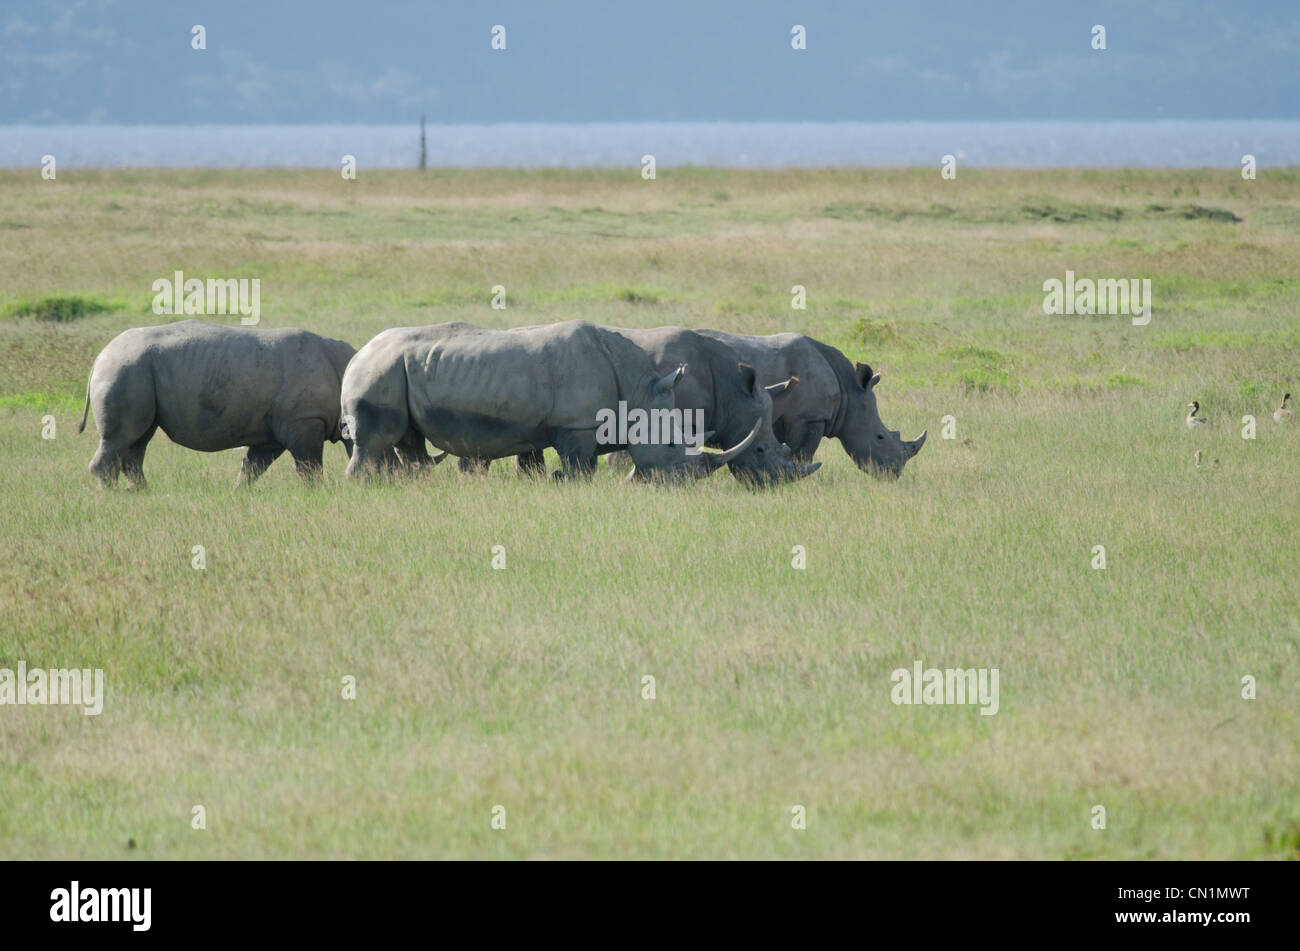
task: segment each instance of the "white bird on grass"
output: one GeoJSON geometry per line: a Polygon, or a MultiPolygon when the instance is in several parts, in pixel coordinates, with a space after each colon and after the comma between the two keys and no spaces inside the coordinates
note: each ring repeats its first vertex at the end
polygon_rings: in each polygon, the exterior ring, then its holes
{"type": "Polygon", "coordinates": [[[1199,426],[1208,425],[1208,420],[1206,417],[1197,415],[1200,405],[1198,401],[1193,401],[1187,404],[1191,408],[1191,412],[1186,416],[1186,424],[1189,429],[1195,429],[1199,426]]]}

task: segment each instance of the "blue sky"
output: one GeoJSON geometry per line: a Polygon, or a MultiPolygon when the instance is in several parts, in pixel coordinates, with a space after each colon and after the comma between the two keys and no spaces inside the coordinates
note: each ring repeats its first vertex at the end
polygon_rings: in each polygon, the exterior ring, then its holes
{"type": "Polygon", "coordinates": [[[1218,2],[1026,0],[807,3],[650,0],[487,2],[349,2],[94,0],[0,0],[0,123],[402,123],[426,113],[431,122],[714,120],[731,121],[1021,119],[1300,118],[1300,0],[1218,2]],[[807,27],[807,50],[790,49],[793,24],[807,27]],[[190,49],[192,25],[206,26],[207,50],[190,49]],[[492,51],[490,30],[504,24],[508,49],[492,51]],[[1106,51],[1090,46],[1093,25],[1106,26],[1106,51]]]}

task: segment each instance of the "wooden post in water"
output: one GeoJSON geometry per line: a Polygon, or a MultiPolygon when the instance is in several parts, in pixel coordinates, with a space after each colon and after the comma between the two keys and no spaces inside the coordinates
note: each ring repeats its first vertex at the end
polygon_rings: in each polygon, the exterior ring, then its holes
{"type": "Polygon", "coordinates": [[[420,123],[420,151],[419,168],[424,171],[427,166],[427,155],[425,129],[425,116],[421,114],[420,123]]]}

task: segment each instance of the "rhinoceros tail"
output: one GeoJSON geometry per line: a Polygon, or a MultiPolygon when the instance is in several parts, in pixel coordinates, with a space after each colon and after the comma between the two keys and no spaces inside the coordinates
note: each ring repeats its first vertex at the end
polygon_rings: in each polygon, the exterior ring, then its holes
{"type": "Polygon", "coordinates": [[[85,405],[82,418],[77,431],[79,434],[84,431],[90,406],[90,382],[93,377],[93,369],[92,376],[88,380],[86,392],[85,405]]]}

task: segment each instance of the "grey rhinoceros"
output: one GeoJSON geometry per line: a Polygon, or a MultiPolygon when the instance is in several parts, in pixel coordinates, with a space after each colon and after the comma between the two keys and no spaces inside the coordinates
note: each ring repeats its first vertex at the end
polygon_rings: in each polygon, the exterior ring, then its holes
{"type": "MultiPolygon", "coordinates": [[[[459,322],[384,331],[364,346],[347,367],[341,393],[343,420],[355,445],[347,474],[358,477],[382,465],[394,446],[406,466],[420,467],[432,463],[424,444],[425,439],[444,452],[479,461],[531,453],[553,446],[560,453],[563,476],[590,475],[602,446],[597,435],[601,416],[621,405],[647,413],[668,414],[674,407],[673,390],[685,374],[684,366],[660,376],[648,355],[623,335],[587,322],[573,321],[544,326],[494,331],[459,322]]],[[[689,453],[684,441],[631,444],[637,478],[703,477],[743,453],[755,440],[764,420],[756,417],[746,438],[724,453],[689,453]]]]}
{"type": "Polygon", "coordinates": [[[789,445],[796,461],[811,461],[822,437],[838,438],[851,459],[862,469],[889,476],[899,476],[908,460],[918,453],[926,440],[925,430],[915,441],[902,441],[899,432],[888,430],[879,415],[874,389],[880,378],[867,364],[850,362],[838,349],[801,334],[785,333],[768,336],[751,336],[702,329],[702,334],[724,342],[755,367],[763,380],[777,380],[798,377],[798,387],[773,395],[773,430],[776,438],[789,445]]]}
{"type": "MultiPolygon", "coordinates": [[[[768,485],[781,480],[797,479],[813,473],[821,464],[794,463],[791,450],[774,437],[770,421],[772,417],[772,392],[785,392],[799,381],[790,379],[764,388],[754,368],[740,360],[733,349],[721,341],[678,326],[647,329],[604,328],[629,339],[648,355],[659,369],[685,364],[688,372],[674,390],[675,407],[686,412],[699,411],[703,421],[701,429],[712,434],[705,444],[717,448],[735,445],[743,440],[757,418],[763,420],[758,435],[745,451],[731,459],[727,465],[737,480],[756,485],[768,485]]],[[[544,465],[540,453],[520,455],[519,463],[521,471],[536,471],[544,465]]]]}
{"type": "Polygon", "coordinates": [[[294,329],[259,330],[225,327],[195,319],[126,331],[112,340],[95,359],[87,389],[86,408],[78,432],[83,431],[92,407],[101,442],[89,468],[105,487],[114,484],[120,471],[134,484],[144,486],[143,460],[147,444],[159,428],[176,444],[202,452],[248,447],[236,482],[253,482],[285,449],[290,452],[299,473],[308,479],[320,471],[324,441],[340,442],[339,398],[342,375],[355,350],[345,342],[294,329]]]}

